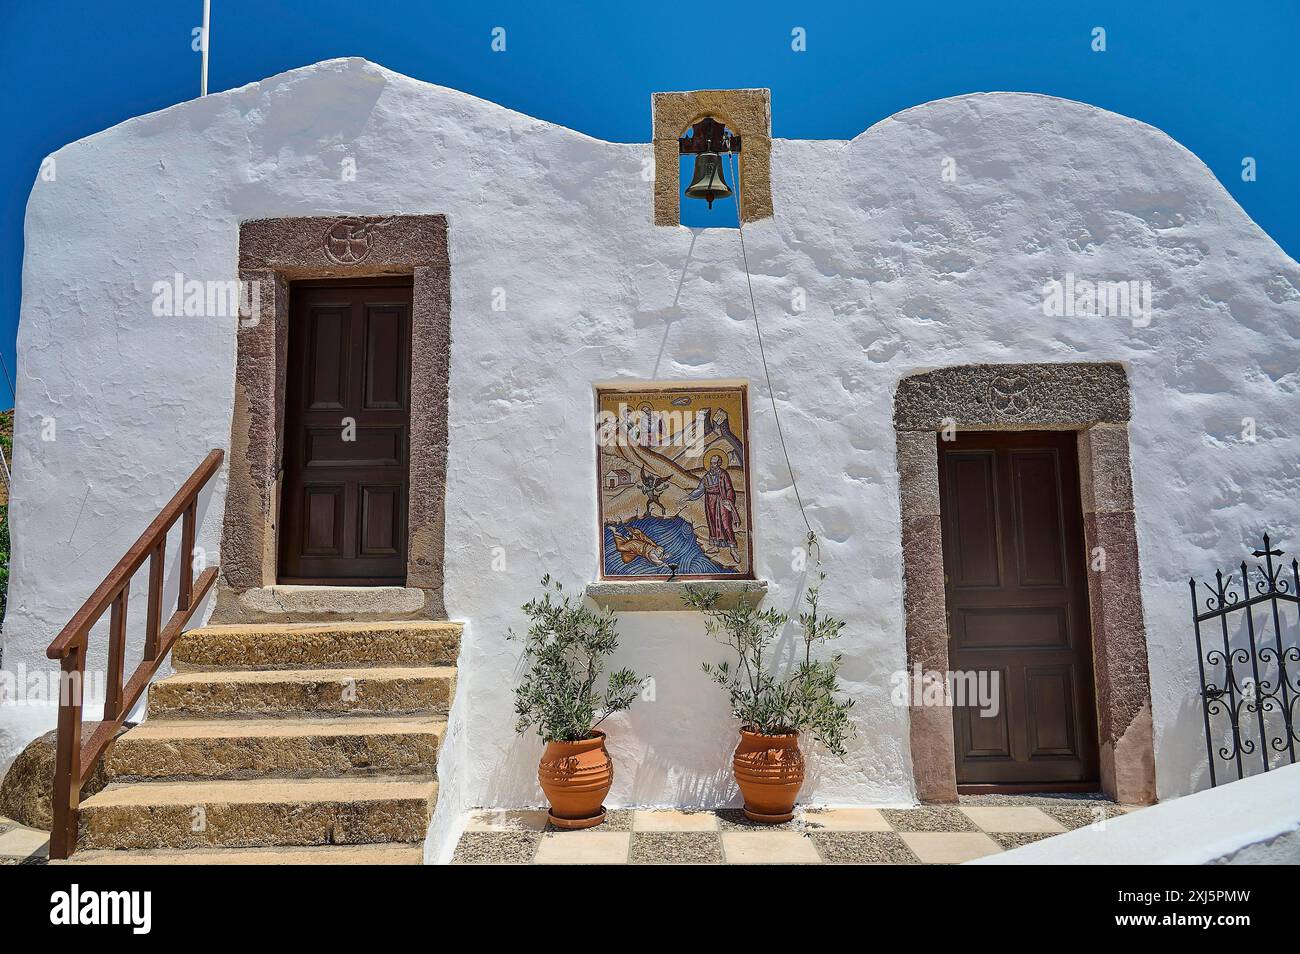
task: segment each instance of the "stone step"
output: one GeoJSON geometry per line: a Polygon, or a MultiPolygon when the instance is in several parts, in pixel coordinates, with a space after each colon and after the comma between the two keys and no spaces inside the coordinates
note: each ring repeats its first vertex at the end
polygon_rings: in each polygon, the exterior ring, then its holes
{"type": "Polygon", "coordinates": [[[416,844],[374,844],[376,845],[295,847],[274,849],[258,848],[230,848],[192,851],[161,849],[76,851],[66,862],[55,861],[50,864],[95,865],[419,865],[423,863],[423,846],[416,844]]]}
{"type": "Polygon", "coordinates": [[[290,585],[279,584],[267,587],[236,591],[218,586],[215,605],[210,622],[214,624],[320,622],[384,621],[429,619],[432,615],[428,597],[422,589],[391,586],[358,586],[290,585]]]}
{"type": "Polygon", "coordinates": [[[424,840],[437,792],[437,783],[426,779],[382,777],[375,778],[115,783],[81,803],[78,849],[206,849],[217,848],[414,843],[424,840]]]}
{"type": "Polygon", "coordinates": [[[110,779],[211,779],[296,778],[345,775],[433,775],[446,722],[406,717],[368,718],[346,717],[291,719],[149,719],[115,740],[107,758],[106,769],[110,779]]]}
{"type": "Polygon", "coordinates": [[[455,667],[393,667],[336,669],[203,671],[178,673],[149,686],[148,711],[150,718],[195,715],[251,717],[290,713],[337,714],[399,713],[428,712],[446,715],[455,686],[455,667]]]}
{"type": "Polygon", "coordinates": [[[447,666],[456,664],[462,625],[444,621],[380,622],[272,624],[244,624],[209,626],[186,631],[177,641],[171,654],[177,671],[232,669],[296,669],[368,666],[447,666]]]}

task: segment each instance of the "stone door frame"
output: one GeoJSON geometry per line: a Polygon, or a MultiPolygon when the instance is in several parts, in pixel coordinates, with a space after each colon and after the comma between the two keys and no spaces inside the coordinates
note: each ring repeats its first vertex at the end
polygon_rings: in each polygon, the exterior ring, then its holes
{"type": "Polygon", "coordinates": [[[237,337],[236,373],[229,459],[229,475],[221,547],[221,588],[238,593],[276,584],[278,501],[283,442],[290,281],[309,279],[341,279],[409,275],[413,279],[410,404],[407,587],[424,590],[426,615],[444,618],[443,590],[450,347],[450,272],[445,215],[395,215],[274,218],[242,222],[239,231],[239,278],[258,294],[253,314],[241,317],[237,337]]]}
{"type": "MultiPolygon", "coordinates": [[[[938,434],[948,426],[961,430],[1069,430],[1077,433],[1095,678],[1102,790],[1121,803],[1150,804],[1156,797],[1151,701],[1129,455],[1130,392],[1124,366],[1111,363],[956,365],[903,378],[895,392],[894,415],[898,459],[903,551],[905,631],[908,669],[948,673],[947,631],[938,464],[938,434]]],[[[914,704],[909,709],[913,773],[918,799],[929,804],[957,801],[952,709],[914,704]]]]}

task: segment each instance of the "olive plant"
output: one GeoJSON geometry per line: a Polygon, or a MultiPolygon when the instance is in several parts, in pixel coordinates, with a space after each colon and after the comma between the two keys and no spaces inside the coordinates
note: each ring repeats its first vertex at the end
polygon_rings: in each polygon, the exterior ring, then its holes
{"type": "Polygon", "coordinates": [[[686,587],[686,603],[705,614],[708,635],[734,650],[736,662],[704,663],[704,671],[727,691],[732,712],[745,728],[765,734],[806,733],[841,758],[855,730],[848,717],[854,701],[836,696],[842,655],[837,652],[825,660],[812,659],[812,647],[838,638],[845,621],[820,614],[819,606],[820,586],[826,575],[820,573],[818,583],[808,588],[804,598],[809,608],[799,616],[804,646],[803,656],[784,677],[774,672],[769,652],[791,617],[773,608],[760,610],[744,601],[734,609],[719,608],[719,592],[691,584],[686,587]]]}
{"type": "Polygon", "coordinates": [[[507,638],[523,641],[526,670],[515,690],[516,732],[522,734],[534,727],[545,742],[580,741],[591,737],[596,728],[612,714],[628,709],[640,691],[643,680],[628,667],[609,674],[603,692],[597,689],[607,659],[617,648],[616,617],[610,612],[593,612],[563,593],[562,585],[547,575],[542,578],[543,596],[521,607],[533,623],[522,638],[510,630],[507,638]]]}

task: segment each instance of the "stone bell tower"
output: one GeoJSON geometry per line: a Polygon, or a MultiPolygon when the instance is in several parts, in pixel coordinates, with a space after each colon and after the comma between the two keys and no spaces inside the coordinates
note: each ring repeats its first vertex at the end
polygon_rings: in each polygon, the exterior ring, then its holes
{"type": "Polygon", "coordinates": [[[771,95],[769,89],[738,89],[652,93],[653,137],[655,167],[653,217],[654,225],[675,226],[680,224],[680,139],[695,122],[708,117],[720,123],[743,141],[743,150],[739,156],[739,199],[741,219],[746,223],[773,216],[770,176],[771,146],[771,95]]]}

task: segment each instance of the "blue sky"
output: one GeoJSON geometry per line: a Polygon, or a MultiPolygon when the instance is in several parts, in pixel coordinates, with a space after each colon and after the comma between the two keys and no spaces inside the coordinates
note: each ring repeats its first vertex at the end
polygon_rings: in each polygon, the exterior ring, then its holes
{"type": "MultiPolygon", "coordinates": [[[[1021,89],[1089,102],[1158,126],[1202,158],[1252,217],[1294,258],[1300,258],[1300,1],[1229,3],[1218,0],[1135,0],[1107,3],[1061,0],[800,3],[750,2],[677,4],[455,3],[433,0],[214,0],[210,87],[217,92],[328,57],[359,54],[404,74],[459,89],[607,140],[648,141],[651,91],[759,85],[772,88],[774,135],[787,138],[849,138],[900,109],[934,99],[976,91],[1021,89]],[[1242,182],[1240,164],[1247,155],[1257,160],[1257,181],[1242,182]],[[492,29],[506,28],[506,52],[491,51],[492,29]],[[1106,29],[1106,52],[1091,50],[1091,31],[1106,29]],[[806,51],[792,50],[791,30],[806,30],[806,51]]],[[[202,0],[0,0],[0,126],[4,179],[0,181],[0,346],[12,373],[19,302],[24,208],[42,157],[60,146],[129,118],[193,97],[198,93],[199,56],[191,50],[191,30],[201,22],[202,0]]],[[[0,402],[9,407],[7,388],[0,380],[0,402]]]]}

